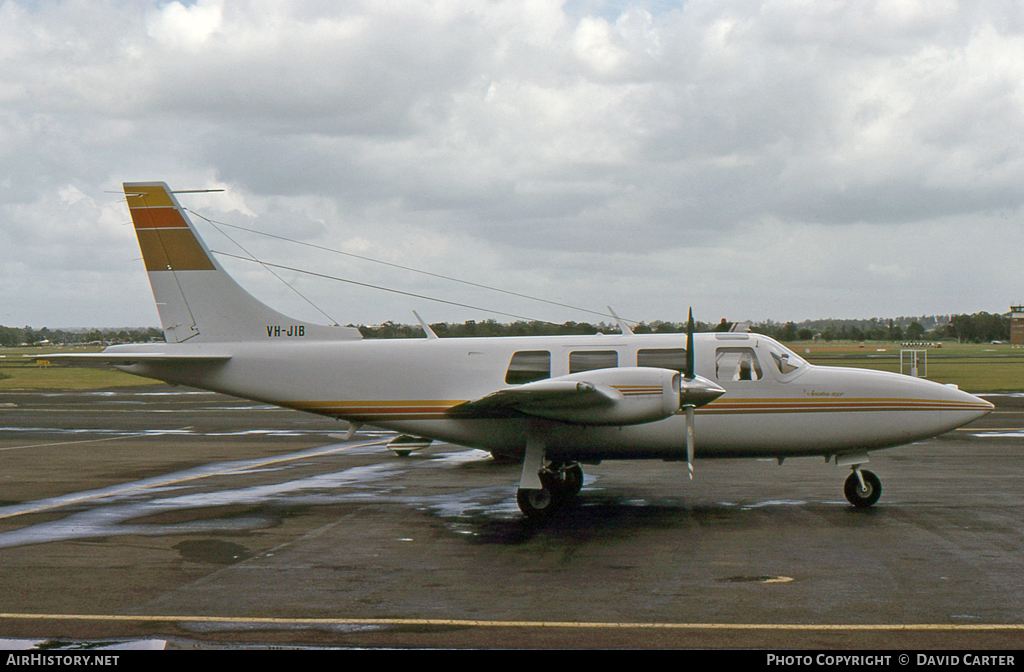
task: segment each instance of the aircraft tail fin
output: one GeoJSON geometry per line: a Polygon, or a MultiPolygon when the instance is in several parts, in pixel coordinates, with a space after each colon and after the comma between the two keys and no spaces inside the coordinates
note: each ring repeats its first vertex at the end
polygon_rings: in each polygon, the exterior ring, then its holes
{"type": "Polygon", "coordinates": [[[316,340],[344,340],[362,338],[357,328],[307,323],[290,318],[263,304],[235,282],[213,256],[171,190],[162,182],[124,183],[123,187],[148,274],[167,342],[211,342],[289,339],[316,340]]]}

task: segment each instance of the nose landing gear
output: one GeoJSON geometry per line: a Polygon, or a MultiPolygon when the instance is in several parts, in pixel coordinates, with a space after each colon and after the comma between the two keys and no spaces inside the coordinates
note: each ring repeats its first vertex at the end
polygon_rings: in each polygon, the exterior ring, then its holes
{"type": "Polygon", "coordinates": [[[881,494],[881,484],[879,478],[871,471],[860,469],[854,465],[853,471],[846,480],[844,487],[844,493],[849,502],[856,507],[861,508],[871,507],[877,502],[881,494]]]}

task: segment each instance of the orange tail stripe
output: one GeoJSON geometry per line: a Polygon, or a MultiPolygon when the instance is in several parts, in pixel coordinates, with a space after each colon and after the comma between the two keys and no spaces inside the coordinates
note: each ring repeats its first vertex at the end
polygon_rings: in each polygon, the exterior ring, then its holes
{"type": "Polygon", "coordinates": [[[187,224],[176,208],[162,207],[149,207],[147,208],[130,208],[131,216],[136,230],[158,228],[187,228],[187,224]]]}

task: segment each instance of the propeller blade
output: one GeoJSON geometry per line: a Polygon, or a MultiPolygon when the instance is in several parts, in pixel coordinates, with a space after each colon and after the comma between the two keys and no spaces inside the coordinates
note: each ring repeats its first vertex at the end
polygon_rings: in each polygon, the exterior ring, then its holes
{"type": "Polygon", "coordinates": [[[686,440],[687,462],[689,477],[693,481],[694,443],[694,409],[710,403],[727,391],[706,378],[696,375],[695,370],[694,335],[694,320],[691,306],[688,313],[685,370],[679,384],[680,392],[680,405],[685,410],[686,424],[686,440]]]}
{"type": "Polygon", "coordinates": [[[687,463],[689,475],[689,479],[693,481],[694,442],[693,426],[694,410],[694,406],[686,406],[686,437],[687,459],[687,463]]]}
{"type": "Polygon", "coordinates": [[[694,341],[693,337],[694,325],[692,306],[689,310],[689,315],[687,325],[687,332],[686,355],[684,378],[691,379],[695,376],[694,357],[694,341]]]}

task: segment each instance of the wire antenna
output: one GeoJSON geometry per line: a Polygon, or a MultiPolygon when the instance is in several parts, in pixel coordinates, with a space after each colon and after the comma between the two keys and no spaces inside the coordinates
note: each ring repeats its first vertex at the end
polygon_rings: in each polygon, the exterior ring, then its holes
{"type": "Polygon", "coordinates": [[[516,314],[499,311],[482,307],[433,297],[344,278],[288,266],[261,261],[253,257],[245,257],[221,251],[211,250],[213,253],[245,261],[254,262],[263,266],[286,270],[322,278],[379,290],[420,299],[432,301],[449,305],[487,312],[523,320],[558,325],[554,323],[516,314]]]}
{"type": "MultiPolygon", "coordinates": [[[[272,270],[266,263],[260,260],[225,232],[220,230],[214,222],[209,222],[213,227],[226,238],[234,244],[248,256],[248,260],[253,261],[261,265],[266,270],[283,283],[296,294],[328,319],[332,323],[338,327],[338,322],[331,316],[293,286],[277,273],[272,270]]],[[[229,256],[237,256],[235,255],[226,255],[229,256]]],[[[244,257],[235,257],[238,258],[246,258],[244,257]]]]}
{"type": "MultiPolygon", "coordinates": [[[[187,211],[214,226],[220,225],[308,247],[411,272],[504,294],[603,317],[611,318],[617,322],[626,321],[636,324],[637,320],[626,320],[613,314],[592,310],[582,307],[550,300],[526,294],[432,272],[328,247],[293,239],[283,236],[241,226],[213,220],[197,212],[186,208],[187,211]]],[[[510,315],[499,311],[487,311],[505,315],[510,315]]]]}

